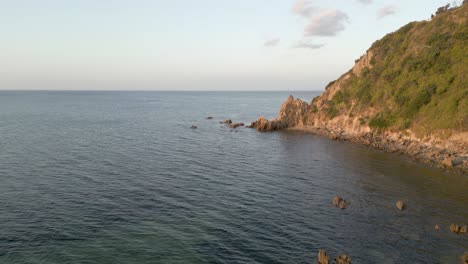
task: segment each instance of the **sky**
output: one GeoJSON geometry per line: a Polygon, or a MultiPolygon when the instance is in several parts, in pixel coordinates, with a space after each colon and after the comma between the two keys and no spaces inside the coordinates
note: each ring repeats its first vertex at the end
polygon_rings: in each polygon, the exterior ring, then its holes
{"type": "Polygon", "coordinates": [[[0,90],[322,90],[328,82],[334,80],[353,66],[354,60],[362,56],[374,41],[412,21],[427,20],[436,9],[452,1],[440,0],[208,0],[0,0],[0,90]]]}

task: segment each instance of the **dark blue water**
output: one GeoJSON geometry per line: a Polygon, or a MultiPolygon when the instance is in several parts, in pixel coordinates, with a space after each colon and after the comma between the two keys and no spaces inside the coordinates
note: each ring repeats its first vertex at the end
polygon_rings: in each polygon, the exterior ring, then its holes
{"type": "MultiPolygon", "coordinates": [[[[315,263],[318,248],[325,248],[333,256],[345,251],[356,263],[458,263],[457,257],[468,249],[467,236],[451,234],[447,227],[452,223],[466,223],[468,218],[468,177],[443,173],[438,170],[411,163],[406,158],[369,149],[365,147],[300,133],[287,132],[261,133],[245,128],[231,129],[217,122],[227,118],[248,123],[260,116],[273,117],[288,94],[284,92],[177,92],[0,92],[0,263],[315,263]],[[332,197],[337,194],[351,200],[351,206],[343,211],[331,206],[332,197]],[[399,198],[407,201],[408,209],[402,213],[396,210],[394,204],[399,198]],[[434,231],[434,224],[441,225],[442,231],[434,231]],[[199,129],[189,129],[194,122],[199,129]]],[[[292,93],[308,101],[318,93],[312,93],[292,93]]]]}

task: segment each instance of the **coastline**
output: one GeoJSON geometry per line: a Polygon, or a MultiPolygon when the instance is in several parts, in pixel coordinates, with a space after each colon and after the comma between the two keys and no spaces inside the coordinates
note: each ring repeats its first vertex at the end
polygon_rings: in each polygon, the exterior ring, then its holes
{"type": "Polygon", "coordinates": [[[402,135],[401,133],[389,132],[369,132],[358,134],[348,132],[344,130],[339,131],[321,127],[307,126],[301,127],[292,127],[282,128],[285,130],[294,131],[317,135],[327,137],[332,140],[347,141],[355,144],[359,144],[390,153],[397,153],[408,157],[416,162],[440,168],[445,171],[454,172],[458,174],[468,174],[468,165],[466,153],[460,153],[461,150],[466,149],[466,146],[460,145],[456,146],[458,142],[450,144],[453,147],[449,148],[444,147],[441,145],[447,145],[447,142],[441,142],[441,144],[431,144],[431,142],[425,142],[416,138],[402,135]]]}
{"type": "MultiPolygon", "coordinates": [[[[261,117],[248,127],[256,129],[261,132],[267,132],[279,130],[291,130],[324,136],[334,140],[348,141],[357,144],[361,144],[387,152],[405,155],[417,162],[427,164],[448,171],[468,175],[468,131],[460,131],[450,130],[444,135],[440,133],[422,137],[418,136],[411,129],[401,130],[382,130],[374,129],[365,124],[361,124],[362,115],[354,116],[347,114],[342,114],[330,119],[322,112],[318,111],[314,111],[314,105],[305,102],[299,99],[289,96],[286,101],[282,104],[277,118],[272,120],[261,117]]],[[[317,101],[321,101],[323,97],[322,94],[317,101]]],[[[328,90],[324,93],[327,94],[328,90]]]]}

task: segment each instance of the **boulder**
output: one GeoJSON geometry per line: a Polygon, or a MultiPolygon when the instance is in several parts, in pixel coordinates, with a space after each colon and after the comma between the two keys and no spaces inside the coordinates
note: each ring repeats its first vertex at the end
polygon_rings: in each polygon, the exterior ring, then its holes
{"type": "Polygon", "coordinates": [[[335,258],[336,263],[339,264],[351,264],[351,258],[345,254],[341,254],[335,258]]]}
{"type": "Polygon", "coordinates": [[[281,121],[275,120],[270,121],[263,117],[261,117],[256,121],[254,122],[248,127],[257,129],[257,131],[263,132],[267,132],[279,130],[287,127],[281,121]]]}
{"type": "Polygon", "coordinates": [[[468,226],[466,225],[451,224],[450,227],[450,231],[454,233],[461,234],[463,234],[468,233],[468,226]]]}
{"type": "Polygon", "coordinates": [[[468,253],[465,252],[464,255],[461,256],[462,263],[464,264],[468,264],[468,253]]]}
{"type": "Polygon", "coordinates": [[[466,225],[462,225],[460,229],[460,233],[466,233],[464,234],[468,233],[468,226],[466,225]]]}
{"type": "Polygon", "coordinates": [[[338,207],[341,209],[345,209],[347,205],[348,203],[349,205],[349,201],[346,200],[340,197],[336,196],[334,197],[332,202],[333,206],[338,207]]]}
{"type": "Polygon", "coordinates": [[[338,206],[340,209],[345,209],[346,207],[345,200],[341,200],[338,206]]]}
{"type": "Polygon", "coordinates": [[[404,210],[406,206],[402,200],[398,200],[400,201],[397,201],[396,206],[400,211],[404,210]]]}
{"type": "Polygon", "coordinates": [[[318,253],[318,264],[329,264],[329,258],[326,251],[321,249],[320,249],[318,253]]]}
{"type": "Polygon", "coordinates": [[[340,202],[340,201],[343,199],[337,196],[334,196],[333,201],[333,206],[338,206],[340,202]]]}
{"type": "Polygon", "coordinates": [[[443,167],[447,168],[451,168],[453,167],[452,158],[449,157],[449,158],[444,159],[441,164],[442,164],[443,167]]]}
{"type": "Polygon", "coordinates": [[[460,231],[461,227],[459,225],[455,224],[451,224],[450,227],[450,231],[454,233],[457,233],[457,235],[460,231]]]}
{"type": "Polygon", "coordinates": [[[459,157],[452,159],[452,165],[455,167],[460,165],[463,164],[464,160],[463,158],[459,157]]]}
{"type": "Polygon", "coordinates": [[[451,168],[456,167],[463,164],[464,163],[464,159],[461,157],[449,157],[445,159],[442,162],[443,167],[447,168],[451,168]]]}
{"type": "Polygon", "coordinates": [[[221,121],[220,123],[225,124],[232,124],[232,120],[230,119],[226,119],[225,121],[221,121]]]}
{"type": "Polygon", "coordinates": [[[244,123],[234,123],[230,125],[231,126],[229,127],[234,129],[241,126],[244,126],[244,123]]]}

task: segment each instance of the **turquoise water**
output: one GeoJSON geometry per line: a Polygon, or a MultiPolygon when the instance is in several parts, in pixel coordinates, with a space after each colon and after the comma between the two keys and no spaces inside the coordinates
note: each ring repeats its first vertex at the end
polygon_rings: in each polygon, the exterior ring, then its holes
{"type": "MultiPolygon", "coordinates": [[[[468,249],[468,237],[450,234],[447,227],[452,223],[466,223],[468,218],[468,176],[449,174],[410,162],[404,157],[311,135],[294,132],[261,133],[245,128],[231,129],[218,122],[227,118],[247,123],[260,116],[275,117],[281,103],[290,94],[286,92],[0,92],[0,263],[315,263],[318,248],[325,248],[333,256],[345,251],[356,263],[457,263],[458,256],[468,249]],[[351,200],[351,206],[343,211],[330,206],[333,195],[340,195],[351,200]],[[399,198],[407,201],[408,209],[402,213],[396,210],[394,204],[399,198]],[[433,230],[436,223],[443,228],[438,232],[433,230]],[[199,129],[189,129],[195,123],[199,129]]],[[[291,93],[308,101],[319,93],[313,92],[291,93]]]]}

